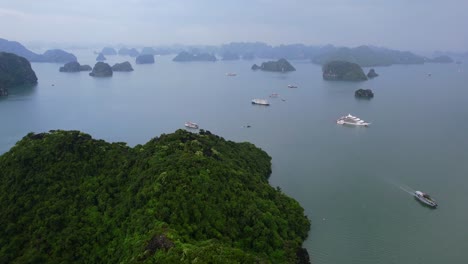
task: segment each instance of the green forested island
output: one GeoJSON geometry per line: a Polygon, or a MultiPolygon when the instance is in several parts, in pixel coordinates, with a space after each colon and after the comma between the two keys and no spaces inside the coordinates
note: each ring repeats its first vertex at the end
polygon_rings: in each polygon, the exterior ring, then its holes
{"type": "Polygon", "coordinates": [[[322,66],[323,76],[323,80],[342,81],[363,81],[368,79],[363,70],[358,64],[345,61],[332,61],[322,66]]]}
{"type": "Polygon", "coordinates": [[[310,224],[300,204],[269,185],[268,180],[271,170],[271,158],[263,151],[249,143],[234,143],[202,130],[197,134],[181,130],[154,138],[144,145],[138,145],[132,148],[121,142],[111,143],[94,139],[90,135],[77,131],[58,131],[46,133],[28,134],[0,158],[0,263],[210,263],[308,263],[308,257],[300,247],[308,232],[310,224]]]}
{"type": "Polygon", "coordinates": [[[253,70],[257,70],[259,69],[264,71],[281,72],[288,72],[297,70],[286,60],[286,59],[282,58],[276,61],[270,61],[264,62],[259,66],[255,64],[250,68],[253,70]]]}

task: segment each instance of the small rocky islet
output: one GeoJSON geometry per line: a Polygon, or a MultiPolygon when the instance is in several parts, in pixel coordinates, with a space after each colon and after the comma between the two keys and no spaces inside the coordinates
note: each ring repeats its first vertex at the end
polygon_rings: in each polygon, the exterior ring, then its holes
{"type": "Polygon", "coordinates": [[[355,91],[355,97],[357,98],[370,99],[374,97],[374,94],[372,90],[370,89],[359,89],[355,91]]]}
{"type": "Polygon", "coordinates": [[[258,70],[274,72],[288,72],[297,70],[286,60],[287,59],[282,58],[276,61],[271,61],[263,62],[259,67],[256,63],[250,68],[253,70],[258,70]]]}
{"type": "Polygon", "coordinates": [[[129,72],[134,71],[134,70],[131,64],[127,61],[121,63],[117,63],[112,66],[112,70],[115,72],[129,72]]]}
{"type": "Polygon", "coordinates": [[[154,59],[154,55],[150,54],[141,54],[136,57],[135,62],[137,64],[154,64],[155,60],[154,59]]]}
{"type": "Polygon", "coordinates": [[[66,63],[65,65],[59,68],[59,71],[62,72],[77,72],[86,71],[90,71],[92,70],[91,66],[87,65],[80,65],[80,63],[76,61],[74,61],[72,62],[66,63]]]}
{"type": "Polygon", "coordinates": [[[113,73],[112,67],[108,64],[103,62],[97,62],[93,68],[91,73],[89,73],[90,76],[95,77],[112,77],[113,73]]]}
{"type": "Polygon", "coordinates": [[[363,81],[368,80],[368,78],[361,67],[358,64],[346,61],[331,61],[322,66],[322,70],[323,74],[322,75],[323,79],[329,81],[363,81]]]}
{"type": "Polygon", "coordinates": [[[372,67],[372,70],[371,68],[367,74],[367,77],[370,79],[374,78],[379,76],[375,71],[372,67]]]}

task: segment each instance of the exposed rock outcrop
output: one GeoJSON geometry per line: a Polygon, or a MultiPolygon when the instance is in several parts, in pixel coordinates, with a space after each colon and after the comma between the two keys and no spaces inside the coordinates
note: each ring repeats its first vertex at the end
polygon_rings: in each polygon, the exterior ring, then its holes
{"type": "Polygon", "coordinates": [[[344,81],[362,81],[367,80],[367,77],[360,66],[358,64],[345,61],[332,61],[322,66],[323,76],[323,80],[344,81]]]}
{"type": "Polygon", "coordinates": [[[374,69],[370,69],[367,75],[368,78],[374,78],[378,76],[379,76],[375,71],[374,69]]]}
{"type": "Polygon", "coordinates": [[[252,67],[253,70],[259,69],[263,71],[280,72],[286,72],[295,71],[296,69],[285,59],[280,59],[277,61],[271,61],[263,62],[260,67],[255,64],[252,67]]]}
{"type": "Polygon", "coordinates": [[[368,89],[359,89],[355,91],[355,97],[360,98],[370,99],[374,97],[372,90],[368,89]]]}
{"type": "MultiPolygon", "coordinates": [[[[5,89],[17,86],[24,85],[31,85],[37,83],[37,78],[35,72],[32,70],[30,62],[26,58],[18,56],[12,53],[0,52],[0,88],[5,89]]],[[[4,90],[3,94],[7,93],[7,90],[4,90]]]]}
{"type": "Polygon", "coordinates": [[[154,62],[154,55],[150,54],[142,54],[144,55],[139,55],[136,59],[136,64],[153,64],[154,62]]]}
{"type": "Polygon", "coordinates": [[[73,61],[73,62],[66,63],[65,65],[59,68],[59,71],[62,72],[75,72],[86,71],[90,71],[93,69],[88,65],[80,65],[77,61],[73,61]]]}
{"type": "Polygon", "coordinates": [[[110,77],[114,74],[113,73],[111,66],[109,64],[102,62],[97,62],[94,67],[91,73],[89,73],[90,76],[97,77],[110,77]]]}
{"type": "Polygon", "coordinates": [[[131,67],[133,66],[127,61],[121,63],[117,63],[112,66],[112,70],[114,71],[121,72],[129,72],[135,70],[131,67]]]}

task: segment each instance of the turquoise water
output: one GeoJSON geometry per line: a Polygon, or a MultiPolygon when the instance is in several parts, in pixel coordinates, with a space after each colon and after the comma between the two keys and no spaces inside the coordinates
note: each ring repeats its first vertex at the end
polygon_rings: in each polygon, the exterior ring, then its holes
{"type": "MultiPolygon", "coordinates": [[[[468,221],[468,70],[466,65],[439,64],[381,67],[376,68],[379,78],[359,83],[326,82],[321,79],[321,67],[305,62],[292,62],[298,71],[286,74],[250,71],[250,66],[261,61],[251,61],[174,63],[171,56],[156,57],[155,65],[136,65],[130,57],[108,56],[111,63],[130,60],[136,71],[129,73],[114,73],[113,78],[95,79],[85,73],[58,73],[59,64],[31,64],[39,79],[38,86],[11,89],[9,97],[0,99],[0,153],[5,152],[27,133],[61,129],[75,129],[85,131],[94,137],[111,141],[123,141],[133,145],[147,142],[150,138],[182,128],[185,121],[197,122],[203,128],[233,141],[250,141],[268,152],[274,158],[270,182],[301,203],[312,222],[309,238],[303,245],[308,249],[314,263],[464,263],[468,258],[468,231],[465,226],[468,221]],[[402,189],[422,190],[429,193],[439,202],[439,209],[433,210],[423,206],[402,189]],[[372,123],[368,128],[343,127],[334,123],[337,117],[350,113],[372,123]],[[354,91],[359,88],[373,88],[376,97],[370,101],[354,99],[354,91]],[[254,98],[267,98],[271,103],[270,107],[254,106],[249,101],[254,98]],[[237,77],[227,77],[226,72],[237,72],[237,77]],[[278,93],[280,98],[268,98],[271,93],[278,93]],[[297,89],[285,88],[289,84],[299,85],[297,89]]],[[[88,51],[77,51],[81,63],[94,64],[94,55],[88,51]]]]}

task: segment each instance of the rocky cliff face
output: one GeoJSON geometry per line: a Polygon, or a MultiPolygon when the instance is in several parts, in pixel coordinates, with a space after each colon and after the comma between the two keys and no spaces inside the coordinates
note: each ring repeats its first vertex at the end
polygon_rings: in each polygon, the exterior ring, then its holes
{"type": "Polygon", "coordinates": [[[0,52],[0,88],[4,89],[3,94],[7,93],[7,88],[23,85],[31,85],[37,83],[37,78],[35,73],[32,69],[29,61],[23,57],[18,56],[12,53],[0,52]]]}

